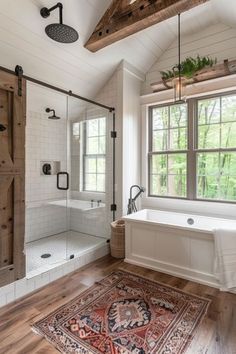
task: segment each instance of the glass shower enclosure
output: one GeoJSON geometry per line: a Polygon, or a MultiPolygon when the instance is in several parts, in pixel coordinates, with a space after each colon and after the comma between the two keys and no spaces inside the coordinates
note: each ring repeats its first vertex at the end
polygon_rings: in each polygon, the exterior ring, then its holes
{"type": "Polygon", "coordinates": [[[26,250],[27,274],[32,276],[43,272],[90,252],[94,252],[94,258],[98,255],[100,249],[107,246],[107,241],[110,236],[110,223],[113,217],[111,206],[113,202],[113,143],[110,133],[112,129],[112,113],[102,107],[62,94],[35,84],[29,83],[28,87],[27,106],[26,147],[26,250]]]}

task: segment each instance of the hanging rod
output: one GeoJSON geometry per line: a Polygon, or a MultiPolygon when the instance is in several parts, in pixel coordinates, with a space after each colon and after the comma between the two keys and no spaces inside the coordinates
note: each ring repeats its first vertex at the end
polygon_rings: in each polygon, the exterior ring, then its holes
{"type": "Polygon", "coordinates": [[[34,83],[48,88],[59,92],[72,97],[79,99],[84,101],[98,106],[108,110],[111,112],[115,111],[115,109],[116,108],[107,106],[92,100],[81,96],[74,93],[70,90],[68,91],[64,89],[62,89],[58,87],[47,83],[36,79],[29,76],[23,74],[23,70],[21,66],[17,65],[15,68],[15,71],[13,71],[4,67],[0,66],[0,70],[1,70],[10,74],[12,74],[18,76],[19,69],[22,73],[21,77],[28,81],[32,82],[34,83]]]}

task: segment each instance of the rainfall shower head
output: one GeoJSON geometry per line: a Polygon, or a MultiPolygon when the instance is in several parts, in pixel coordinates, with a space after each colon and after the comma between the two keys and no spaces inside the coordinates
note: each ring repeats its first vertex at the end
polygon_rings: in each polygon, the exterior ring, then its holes
{"type": "Polygon", "coordinates": [[[53,112],[53,114],[47,118],[50,119],[57,120],[61,118],[57,116],[56,117],[55,110],[53,109],[47,108],[44,110],[48,113],[53,112]]]}
{"type": "Polygon", "coordinates": [[[58,23],[54,23],[47,26],[46,25],[45,31],[48,36],[52,39],[58,42],[63,43],[72,43],[78,40],[78,33],[71,27],[67,25],[58,23]]]}
{"type": "Polygon", "coordinates": [[[49,9],[45,7],[40,10],[40,13],[43,18],[46,18],[50,16],[50,12],[56,9],[57,8],[59,8],[59,15],[60,19],[59,23],[55,23],[47,25],[45,29],[46,34],[52,39],[58,42],[63,43],[72,43],[78,40],[79,36],[76,30],[73,28],[67,25],[63,24],[63,20],[62,15],[63,7],[62,3],[57,3],[56,5],[49,9]]]}

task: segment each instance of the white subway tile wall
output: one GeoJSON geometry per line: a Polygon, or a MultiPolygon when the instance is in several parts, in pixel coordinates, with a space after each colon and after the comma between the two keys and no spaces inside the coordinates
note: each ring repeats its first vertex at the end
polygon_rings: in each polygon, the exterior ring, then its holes
{"type": "Polygon", "coordinates": [[[31,110],[27,112],[26,137],[26,226],[26,242],[30,242],[43,237],[66,231],[68,227],[67,222],[68,212],[65,208],[45,206],[48,200],[66,199],[67,191],[57,190],[56,175],[42,175],[40,167],[41,161],[59,161],[60,165],[61,171],[67,171],[67,123],[65,119],[55,120],[49,120],[47,114],[40,112],[35,112],[31,110]],[[43,201],[40,207],[35,207],[35,202],[43,201]]]}
{"type": "Polygon", "coordinates": [[[69,211],[64,207],[51,206],[47,206],[45,201],[45,205],[38,207],[32,207],[26,209],[26,224],[25,228],[26,236],[26,242],[30,242],[46,237],[66,231],[68,228],[68,220],[69,211]]]}
{"type": "Polygon", "coordinates": [[[70,216],[70,226],[71,230],[76,231],[83,233],[101,237],[109,237],[109,221],[112,221],[110,220],[106,220],[108,219],[107,214],[108,212],[109,217],[111,217],[109,209],[104,207],[86,212],[79,212],[75,209],[71,209],[70,216]]]}

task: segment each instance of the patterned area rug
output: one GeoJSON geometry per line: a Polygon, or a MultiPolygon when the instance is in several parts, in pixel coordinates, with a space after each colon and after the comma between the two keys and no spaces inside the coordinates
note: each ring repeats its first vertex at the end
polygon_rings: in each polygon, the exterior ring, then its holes
{"type": "Polygon", "coordinates": [[[149,280],[133,274],[121,271],[117,271],[93,286],[69,303],[61,307],[51,314],[34,324],[33,330],[48,339],[61,353],[92,354],[179,354],[184,353],[192,338],[193,334],[207,310],[209,300],[192,295],[160,283],[149,280]]]}

